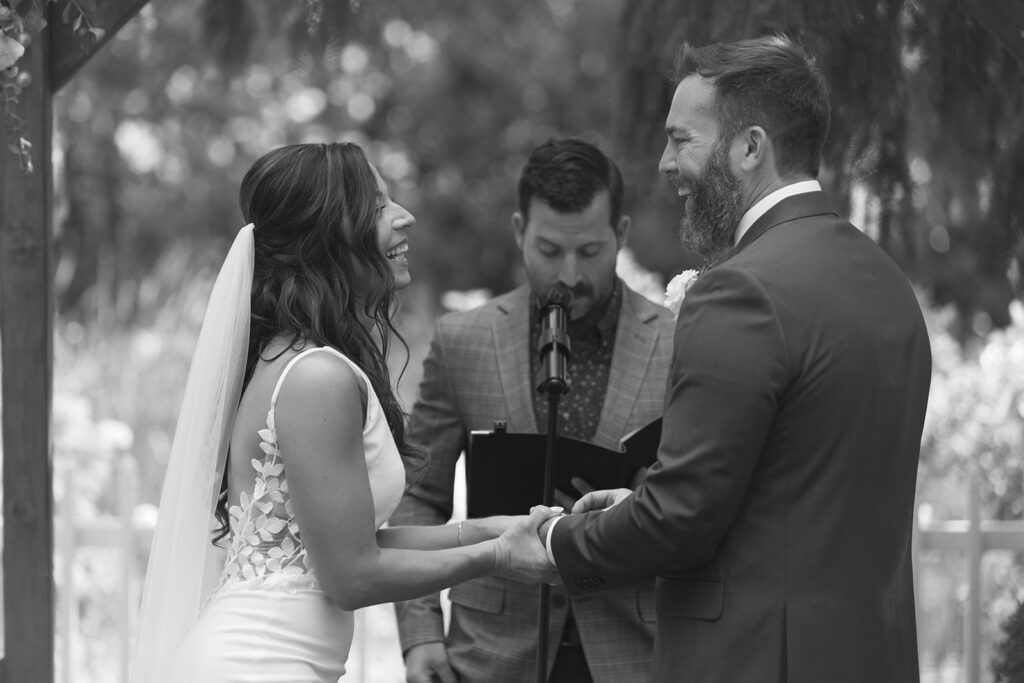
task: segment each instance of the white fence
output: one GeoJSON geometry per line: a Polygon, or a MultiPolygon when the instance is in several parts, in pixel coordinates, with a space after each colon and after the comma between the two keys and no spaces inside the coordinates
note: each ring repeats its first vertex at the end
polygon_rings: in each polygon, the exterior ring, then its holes
{"type": "MultiPolygon", "coordinates": [[[[147,555],[153,532],[151,523],[132,521],[137,502],[137,475],[134,461],[126,456],[119,462],[116,472],[116,516],[76,522],[74,473],[70,470],[62,475],[63,492],[55,525],[58,595],[57,613],[58,645],[57,680],[61,683],[87,683],[75,670],[75,650],[83,645],[77,624],[78,596],[74,582],[75,553],[90,546],[117,550],[122,583],[116,607],[116,662],[111,662],[112,672],[103,681],[126,682],[134,627],[144,569],[138,559],[147,555]]],[[[924,551],[948,551],[963,553],[966,565],[967,589],[964,599],[964,667],[963,680],[967,683],[981,683],[981,557],[989,550],[1024,551],[1024,521],[990,521],[980,519],[979,482],[972,480],[968,494],[968,519],[936,522],[921,519],[914,537],[915,573],[920,555],[924,551]]],[[[350,656],[349,678],[354,682],[390,680],[401,681],[404,677],[389,604],[356,612],[355,636],[350,656]]]]}
{"type": "Polygon", "coordinates": [[[991,550],[1024,551],[1024,521],[997,521],[981,519],[980,483],[975,473],[968,484],[967,509],[967,519],[935,522],[918,518],[918,527],[914,535],[915,587],[922,585],[917,575],[919,558],[922,552],[934,550],[964,553],[967,581],[967,590],[964,599],[964,632],[963,637],[964,659],[964,683],[981,683],[981,593],[982,577],[981,566],[983,554],[991,550]]]}
{"type": "MultiPolygon", "coordinates": [[[[145,568],[139,559],[147,556],[153,535],[153,521],[133,519],[138,502],[138,478],[134,459],[125,456],[118,462],[115,473],[116,514],[98,519],[79,520],[75,513],[75,477],[72,469],[59,474],[63,490],[55,521],[55,567],[57,590],[56,620],[57,628],[56,679],[58,683],[126,683],[145,568]],[[75,562],[81,550],[100,547],[116,552],[120,585],[115,604],[112,608],[114,627],[110,636],[116,643],[103,649],[112,655],[104,659],[101,673],[81,671],[76,665],[78,649],[89,646],[79,627],[79,603],[82,596],[75,584],[75,562]]],[[[348,662],[346,679],[356,683],[384,681],[404,681],[404,674],[391,605],[380,605],[355,611],[355,633],[348,662]]]]}
{"type": "Polygon", "coordinates": [[[75,474],[73,468],[61,473],[63,494],[59,502],[54,533],[56,556],[55,568],[58,587],[56,612],[58,656],[56,667],[57,680],[70,683],[76,680],[75,653],[81,641],[78,625],[78,592],[75,585],[75,562],[78,551],[85,548],[98,547],[118,550],[122,589],[119,593],[116,614],[117,661],[109,663],[116,671],[115,681],[127,682],[133,632],[141,591],[141,577],[144,570],[137,567],[137,558],[147,553],[153,536],[152,525],[135,526],[133,516],[137,501],[137,473],[134,460],[125,456],[118,462],[115,473],[116,516],[77,522],[75,506],[77,500],[75,474]]]}

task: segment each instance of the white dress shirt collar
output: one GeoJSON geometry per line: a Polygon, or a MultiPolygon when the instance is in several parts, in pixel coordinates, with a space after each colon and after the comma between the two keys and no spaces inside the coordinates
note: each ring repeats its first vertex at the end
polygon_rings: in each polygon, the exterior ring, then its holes
{"type": "Polygon", "coordinates": [[[806,181],[800,181],[783,187],[770,193],[761,199],[745,212],[740,221],[735,233],[734,244],[738,244],[742,237],[756,221],[770,209],[782,200],[791,196],[821,190],[820,184],[815,179],[806,181]]]}

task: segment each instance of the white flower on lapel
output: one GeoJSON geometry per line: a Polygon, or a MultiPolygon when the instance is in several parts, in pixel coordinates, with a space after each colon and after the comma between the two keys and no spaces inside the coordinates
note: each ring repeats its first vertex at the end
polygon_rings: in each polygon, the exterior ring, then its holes
{"type": "Polygon", "coordinates": [[[686,292],[695,280],[698,274],[697,270],[690,269],[683,272],[673,278],[668,284],[666,288],[664,306],[668,308],[674,315],[678,316],[681,305],[685,296],[686,292]]]}

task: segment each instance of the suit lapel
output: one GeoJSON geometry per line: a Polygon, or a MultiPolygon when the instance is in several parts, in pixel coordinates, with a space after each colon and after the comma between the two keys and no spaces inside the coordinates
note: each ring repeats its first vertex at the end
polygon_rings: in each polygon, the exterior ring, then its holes
{"type": "Polygon", "coordinates": [[[593,442],[608,448],[616,449],[623,434],[624,434],[657,340],[657,327],[648,323],[657,316],[654,311],[644,306],[638,295],[623,285],[623,296],[617,329],[613,357],[600,422],[593,442]]]}
{"type": "Polygon", "coordinates": [[[826,194],[820,191],[814,191],[787,197],[776,204],[757,220],[743,236],[738,244],[726,252],[724,256],[719,259],[717,263],[722,263],[738,253],[758,239],[774,227],[790,221],[811,216],[831,214],[837,215],[826,194]]]}
{"type": "Polygon", "coordinates": [[[521,286],[501,309],[503,314],[494,321],[492,330],[501,386],[508,410],[508,431],[515,433],[527,432],[536,433],[537,429],[532,400],[533,381],[530,377],[529,346],[529,289],[521,286]]]}

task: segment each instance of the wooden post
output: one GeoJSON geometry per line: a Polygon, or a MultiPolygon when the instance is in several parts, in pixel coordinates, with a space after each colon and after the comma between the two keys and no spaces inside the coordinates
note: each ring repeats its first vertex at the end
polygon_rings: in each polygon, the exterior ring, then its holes
{"type": "Polygon", "coordinates": [[[64,86],[118,31],[147,4],[149,0],[104,0],[95,4],[95,11],[90,11],[89,20],[93,25],[103,30],[103,38],[93,41],[85,41],[74,34],[73,23],[65,23],[60,15],[65,3],[54,3],[51,7],[49,24],[52,35],[52,45],[53,49],[50,74],[50,92],[56,92],[64,86]]]}
{"type": "Polygon", "coordinates": [[[0,372],[2,376],[3,504],[3,575],[5,660],[0,660],[0,681],[54,682],[54,620],[52,481],[49,424],[51,419],[53,303],[51,256],[52,212],[52,93],[70,78],[116,31],[145,4],[145,0],[110,0],[98,6],[97,24],[107,31],[105,38],[87,46],[66,37],[73,29],[62,22],[58,5],[49,5],[49,28],[34,36],[18,67],[29,72],[34,81],[22,92],[16,114],[26,122],[21,133],[32,143],[33,174],[23,174],[17,158],[6,149],[8,140],[0,147],[0,372]]]}
{"type": "Polygon", "coordinates": [[[52,306],[51,235],[52,178],[50,165],[52,120],[51,93],[47,81],[50,65],[50,38],[48,30],[34,36],[20,64],[36,80],[23,91],[17,112],[25,121],[24,136],[31,142],[35,173],[22,174],[16,157],[5,148],[0,149],[0,175],[0,336],[3,403],[2,409],[4,541],[3,570],[5,621],[6,680],[51,683],[54,678],[53,540],[50,437],[52,366],[52,306]]]}

